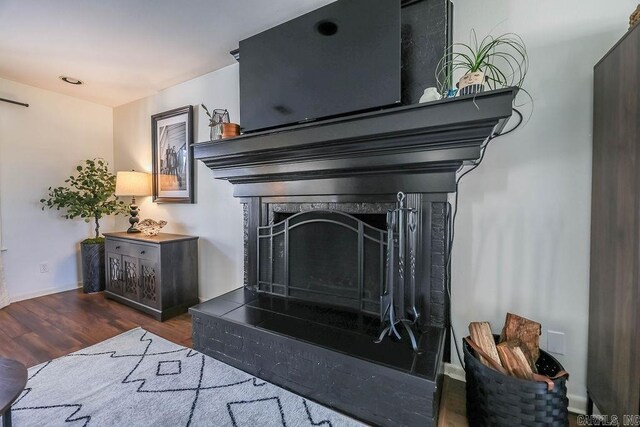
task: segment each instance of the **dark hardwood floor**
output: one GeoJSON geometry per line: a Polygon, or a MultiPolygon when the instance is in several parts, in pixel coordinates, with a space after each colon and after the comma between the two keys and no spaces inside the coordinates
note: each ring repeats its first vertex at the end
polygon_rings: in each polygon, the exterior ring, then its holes
{"type": "Polygon", "coordinates": [[[187,313],[164,322],[158,322],[149,316],[121,304],[105,298],[102,293],[85,294],[80,290],[74,290],[18,302],[0,310],[0,356],[15,359],[30,367],[97,343],[139,326],[176,344],[191,347],[191,317],[187,313]]]}
{"type": "MultiPolygon", "coordinates": [[[[85,294],[80,290],[60,293],[14,303],[0,310],[0,356],[17,360],[30,367],[95,344],[136,327],[141,327],[176,344],[191,347],[191,315],[184,314],[164,322],[159,322],[149,316],[114,301],[106,299],[102,293],[85,294]]],[[[445,376],[442,401],[441,399],[439,426],[456,427],[467,426],[464,383],[445,376]]],[[[571,415],[570,426],[576,425],[576,417],[571,415]]]]}
{"type": "Polygon", "coordinates": [[[466,414],[465,383],[461,381],[444,376],[443,393],[440,403],[438,427],[464,427],[468,426],[466,414]]]}

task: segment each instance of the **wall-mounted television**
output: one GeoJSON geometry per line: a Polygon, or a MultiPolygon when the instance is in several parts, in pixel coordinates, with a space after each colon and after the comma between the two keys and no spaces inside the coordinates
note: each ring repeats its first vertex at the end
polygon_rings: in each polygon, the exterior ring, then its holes
{"type": "Polygon", "coordinates": [[[401,4],[400,0],[340,0],[241,41],[239,46],[240,62],[240,113],[243,132],[250,132],[372,109],[401,103],[401,4]]]}

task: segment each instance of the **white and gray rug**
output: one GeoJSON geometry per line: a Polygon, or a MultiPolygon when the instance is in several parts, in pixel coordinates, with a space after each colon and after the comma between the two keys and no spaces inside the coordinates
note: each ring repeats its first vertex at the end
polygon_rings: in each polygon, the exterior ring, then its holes
{"type": "Polygon", "coordinates": [[[362,426],[358,422],[193,350],[179,346],[141,329],[137,328],[98,344],[29,369],[27,388],[13,405],[13,423],[15,427],[38,426],[250,426],[362,426]]]}

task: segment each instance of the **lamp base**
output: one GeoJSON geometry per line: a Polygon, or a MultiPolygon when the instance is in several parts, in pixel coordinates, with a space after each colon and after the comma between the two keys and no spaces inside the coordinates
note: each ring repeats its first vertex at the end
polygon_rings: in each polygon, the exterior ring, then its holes
{"type": "Polygon", "coordinates": [[[128,230],[127,228],[127,233],[139,233],[142,232],[138,229],[137,229],[135,225],[132,225],[128,230]]]}
{"type": "Polygon", "coordinates": [[[127,233],[138,233],[142,232],[137,228],[137,223],[139,222],[138,213],[138,207],[136,203],[135,197],[132,197],[132,202],[130,206],[130,215],[131,215],[129,219],[130,226],[128,230],[127,229],[127,233]]]}

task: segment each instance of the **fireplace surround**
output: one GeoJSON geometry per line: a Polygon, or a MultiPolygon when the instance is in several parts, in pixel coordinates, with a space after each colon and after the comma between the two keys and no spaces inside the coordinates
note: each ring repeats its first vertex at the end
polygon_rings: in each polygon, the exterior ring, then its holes
{"type": "Polygon", "coordinates": [[[244,213],[245,274],[243,287],[192,308],[194,348],[229,364],[367,422],[382,425],[435,425],[444,363],[449,354],[448,300],[446,290],[448,195],[456,191],[455,172],[467,162],[476,161],[487,138],[501,131],[510,116],[515,89],[504,89],[465,97],[402,107],[243,136],[223,142],[194,144],[194,156],[212,169],[215,178],[231,181],[244,213]],[[401,341],[389,339],[374,343],[382,327],[379,314],[381,290],[384,282],[385,213],[396,206],[396,193],[405,191],[407,208],[415,209],[419,231],[413,246],[415,261],[418,352],[412,350],[405,335],[401,341]]]}

